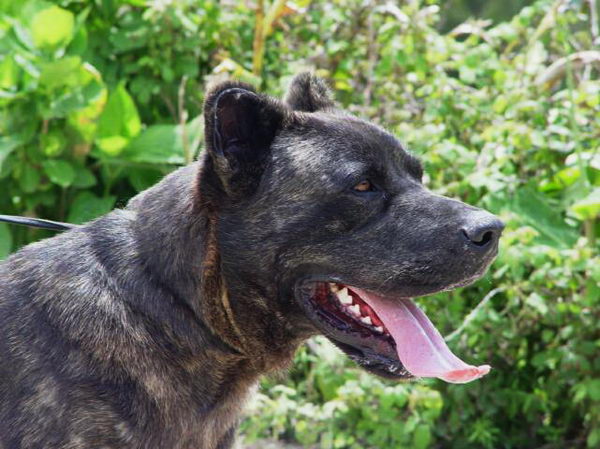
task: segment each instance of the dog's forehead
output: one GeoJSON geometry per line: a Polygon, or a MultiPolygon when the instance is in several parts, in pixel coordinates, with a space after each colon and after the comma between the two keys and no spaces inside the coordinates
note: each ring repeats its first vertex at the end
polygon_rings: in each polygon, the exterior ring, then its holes
{"type": "Polygon", "coordinates": [[[275,143],[275,157],[288,166],[307,172],[321,171],[324,166],[330,167],[334,166],[361,169],[374,168],[384,170],[403,170],[412,157],[392,134],[380,127],[345,113],[330,114],[316,113],[307,117],[298,125],[281,134],[275,143]]]}

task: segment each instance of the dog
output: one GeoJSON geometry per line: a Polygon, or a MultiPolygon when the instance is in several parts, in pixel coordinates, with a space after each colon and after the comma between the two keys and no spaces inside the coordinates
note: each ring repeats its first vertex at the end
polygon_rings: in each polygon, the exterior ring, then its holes
{"type": "Polygon", "coordinates": [[[242,83],[223,82],[208,91],[204,106],[206,149],[199,161],[173,172],[156,185],[131,199],[127,206],[60,235],[24,247],[0,264],[0,449],[160,448],[177,449],[224,449],[232,447],[243,405],[261,376],[289,367],[295,351],[308,337],[322,333],[359,365],[378,375],[394,379],[428,376],[464,383],[485,375],[490,367],[468,365],[449,351],[435,327],[410,299],[468,284],[482,275],[496,255],[503,223],[489,212],[431,193],[422,184],[422,164],[387,131],[337,108],[324,81],[307,72],[295,77],[283,101],[269,97],[242,83]]]}

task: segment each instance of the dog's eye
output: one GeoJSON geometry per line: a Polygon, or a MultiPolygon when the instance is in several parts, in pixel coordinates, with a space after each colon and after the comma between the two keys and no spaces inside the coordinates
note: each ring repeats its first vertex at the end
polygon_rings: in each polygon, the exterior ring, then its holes
{"type": "Polygon", "coordinates": [[[365,179],[360,182],[353,187],[353,190],[359,192],[371,192],[376,190],[376,189],[369,179],[365,179]]]}

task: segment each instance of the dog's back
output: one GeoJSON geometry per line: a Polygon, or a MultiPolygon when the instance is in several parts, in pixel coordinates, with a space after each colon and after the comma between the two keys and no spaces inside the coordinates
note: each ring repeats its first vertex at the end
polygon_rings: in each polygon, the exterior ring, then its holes
{"type": "MultiPolygon", "coordinates": [[[[1,269],[2,289],[0,293],[0,403],[0,432],[7,447],[59,447],[68,441],[72,444],[87,441],[88,436],[81,434],[87,429],[98,429],[98,419],[105,419],[106,411],[112,407],[97,393],[103,389],[123,394],[131,394],[125,382],[117,382],[117,367],[109,361],[121,349],[120,345],[106,346],[107,341],[130,338],[131,330],[124,328],[125,320],[131,319],[131,314],[119,300],[119,293],[110,272],[117,268],[114,260],[102,260],[103,254],[97,248],[103,245],[119,250],[123,243],[128,246],[127,235],[103,236],[98,223],[26,247],[3,263],[1,269]],[[90,367],[97,366],[99,360],[107,372],[100,373],[90,367]],[[110,238],[121,239],[120,244],[110,238]]],[[[100,221],[122,229],[127,220],[126,213],[112,213],[100,221]]],[[[101,442],[113,432],[103,427],[97,436],[101,442]]],[[[105,444],[113,444],[114,440],[107,439],[105,444]]]]}

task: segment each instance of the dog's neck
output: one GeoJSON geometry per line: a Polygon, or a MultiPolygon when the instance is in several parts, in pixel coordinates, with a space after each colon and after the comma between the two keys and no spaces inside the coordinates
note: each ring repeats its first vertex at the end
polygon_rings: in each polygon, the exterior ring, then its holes
{"type": "Polygon", "coordinates": [[[238,285],[231,289],[236,280],[228,279],[221,268],[221,256],[217,238],[218,212],[208,204],[198,200],[197,175],[201,168],[201,163],[196,163],[179,170],[154,187],[132,199],[127,207],[136,213],[135,233],[141,248],[145,248],[145,253],[141,254],[148,271],[178,299],[183,302],[206,328],[223,352],[236,361],[245,360],[245,370],[259,376],[290,362],[295,350],[302,341],[302,337],[295,338],[282,320],[276,321],[267,315],[273,312],[263,307],[249,307],[248,304],[262,304],[260,293],[250,287],[242,288],[238,285]]]}

